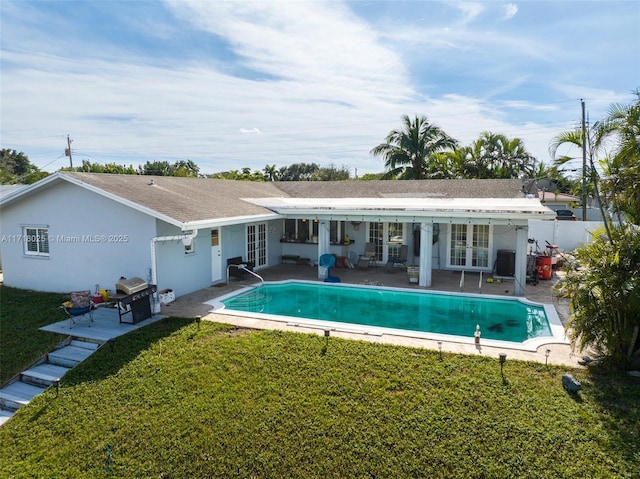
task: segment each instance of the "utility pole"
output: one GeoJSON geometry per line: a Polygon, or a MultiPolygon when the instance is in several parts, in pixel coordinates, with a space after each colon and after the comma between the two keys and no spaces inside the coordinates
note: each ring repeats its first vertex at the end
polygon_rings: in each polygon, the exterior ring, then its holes
{"type": "Polygon", "coordinates": [[[67,135],[67,147],[65,150],[65,156],[68,156],[70,161],[70,167],[73,168],[72,155],[71,149],[71,145],[72,139],[71,141],[69,135],[67,135]]]}
{"type": "Polygon", "coordinates": [[[582,153],[583,157],[582,174],[582,221],[587,221],[586,214],[587,195],[586,182],[586,175],[587,167],[586,156],[587,158],[586,149],[586,144],[587,144],[585,120],[585,103],[583,99],[581,99],[582,121],[582,153]]]}

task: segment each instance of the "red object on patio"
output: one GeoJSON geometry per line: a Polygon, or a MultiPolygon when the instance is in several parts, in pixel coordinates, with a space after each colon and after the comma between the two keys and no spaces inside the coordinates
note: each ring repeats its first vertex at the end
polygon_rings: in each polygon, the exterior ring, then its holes
{"type": "Polygon", "coordinates": [[[549,256],[537,256],[536,261],[536,266],[538,273],[538,278],[547,280],[552,278],[552,258],[549,256]]]}
{"type": "Polygon", "coordinates": [[[348,259],[344,256],[337,256],[336,261],[336,268],[345,268],[346,266],[346,259],[348,259]]]}

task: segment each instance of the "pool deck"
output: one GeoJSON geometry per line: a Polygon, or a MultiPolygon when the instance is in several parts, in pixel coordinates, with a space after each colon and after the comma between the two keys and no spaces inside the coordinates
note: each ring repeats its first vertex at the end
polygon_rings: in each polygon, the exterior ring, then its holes
{"type": "MultiPolygon", "coordinates": [[[[306,327],[289,322],[273,321],[220,312],[211,312],[211,302],[217,298],[251,285],[258,283],[257,279],[248,275],[240,281],[234,278],[227,284],[215,285],[177,298],[174,302],[162,306],[162,314],[177,317],[192,317],[201,316],[203,320],[221,322],[245,328],[260,329],[275,329],[324,335],[324,328],[306,327]]],[[[584,355],[572,351],[570,344],[554,342],[538,345],[536,352],[517,349],[508,346],[497,346],[481,339],[480,344],[474,344],[472,340],[452,340],[448,338],[441,340],[442,352],[488,356],[498,358],[500,353],[506,353],[508,358],[582,368],[577,361],[584,355]],[[549,357],[545,357],[545,349],[550,349],[549,357]]],[[[460,292],[461,273],[447,271],[434,271],[432,288],[421,288],[417,284],[409,282],[406,271],[395,268],[389,273],[383,265],[366,270],[352,269],[331,269],[331,275],[339,277],[343,283],[360,284],[380,284],[384,286],[433,291],[460,292]]],[[[538,303],[549,304],[555,308],[562,323],[566,324],[569,314],[569,300],[558,298],[552,290],[562,272],[555,273],[551,280],[539,280],[537,285],[527,284],[525,298],[538,303]]],[[[342,330],[330,332],[331,336],[349,339],[373,341],[390,344],[438,350],[438,340],[388,334],[374,335],[342,330]]],[[[466,293],[483,294],[513,297],[514,281],[508,279],[487,284],[485,275],[481,284],[479,274],[466,272],[462,291],[466,293]]],[[[257,272],[266,281],[280,281],[294,279],[317,281],[317,268],[292,264],[282,264],[257,272]]]]}

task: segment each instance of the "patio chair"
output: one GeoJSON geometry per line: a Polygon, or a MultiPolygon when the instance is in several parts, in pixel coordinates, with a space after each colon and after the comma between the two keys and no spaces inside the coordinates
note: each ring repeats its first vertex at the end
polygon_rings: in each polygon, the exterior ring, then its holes
{"type": "Polygon", "coordinates": [[[360,269],[368,269],[372,263],[376,267],[376,247],[374,243],[366,243],[364,253],[359,258],[356,266],[360,269]]]}
{"type": "Polygon", "coordinates": [[[324,254],[320,256],[318,264],[321,267],[327,269],[327,275],[323,282],[336,283],[341,282],[340,278],[335,276],[331,276],[331,267],[335,267],[335,256],[331,254],[324,254]]]}
{"type": "Polygon", "coordinates": [[[390,255],[385,268],[385,272],[394,272],[394,268],[406,268],[406,265],[408,253],[408,245],[400,245],[400,247],[395,255],[390,255]]]}
{"type": "Polygon", "coordinates": [[[72,328],[80,318],[88,319],[92,324],[93,320],[93,313],[94,305],[92,299],[91,290],[85,290],[83,291],[78,291],[70,293],[70,301],[63,303],[60,307],[68,314],[70,322],[70,328],[72,328]]]}

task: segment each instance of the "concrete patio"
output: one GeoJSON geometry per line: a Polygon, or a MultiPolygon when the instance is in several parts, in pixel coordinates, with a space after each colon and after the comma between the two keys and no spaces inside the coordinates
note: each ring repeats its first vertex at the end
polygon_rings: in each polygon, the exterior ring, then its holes
{"type": "Polygon", "coordinates": [[[165,318],[166,316],[162,314],[155,314],[150,318],[135,324],[127,323],[120,323],[117,309],[112,307],[97,307],[93,312],[93,323],[84,318],[80,319],[72,326],[69,319],[50,324],[39,329],[42,331],[56,333],[99,343],[103,343],[116,338],[165,318]]]}

